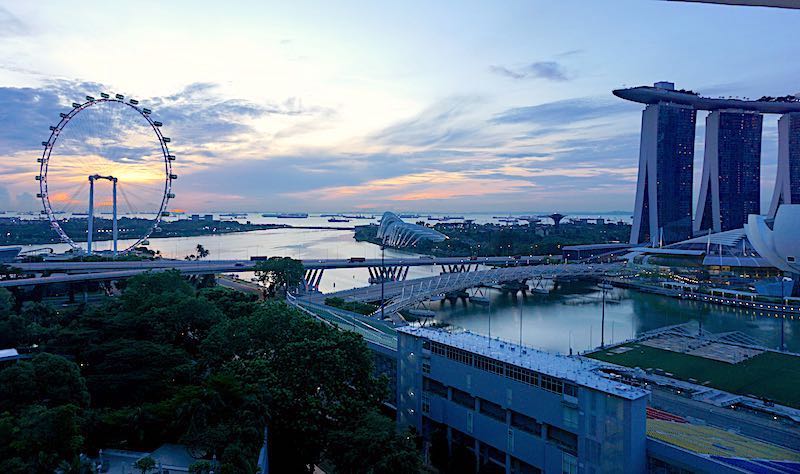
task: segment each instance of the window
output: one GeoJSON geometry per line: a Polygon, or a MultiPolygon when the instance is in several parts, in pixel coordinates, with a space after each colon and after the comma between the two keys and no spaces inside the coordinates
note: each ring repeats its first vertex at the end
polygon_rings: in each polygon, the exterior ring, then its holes
{"type": "Polygon", "coordinates": [[[541,436],[541,424],[536,421],[535,419],[519,413],[511,411],[511,426],[515,428],[537,436],[541,436]]]}
{"type": "Polygon", "coordinates": [[[483,356],[475,355],[475,367],[480,369],[486,371],[493,373],[502,375],[504,371],[503,363],[487,357],[483,356]]]}
{"type": "Polygon", "coordinates": [[[563,420],[564,424],[567,428],[576,429],[578,428],[579,418],[578,408],[567,406],[563,406],[563,420]]]}
{"type": "Polygon", "coordinates": [[[541,387],[549,391],[556,393],[563,393],[563,382],[556,378],[544,375],[541,375],[541,387]]]}
{"type": "Polygon", "coordinates": [[[563,451],[567,453],[577,455],[578,447],[578,438],[576,434],[567,431],[551,425],[547,425],[547,440],[554,443],[563,451]]]}
{"type": "Polygon", "coordinates": [[[486,400],[480,399],[480,413],[499,421],[505,423],[506,419],[506,412],[501,405],[486,400]]]}
{"type": "Polygon", "coordinates": [[[577,458],[574,456],[563,452],[562,457],[562,474],[578,474],[578,467],[577,458]]]}
{"type": "Polygon", "coordinates": [[[430,374],[431,369],[429,361],[423,361],[422,366],[422,373],[425,374],[430,374]]]}
{"type": "Polygon", "coordinates": [[[465,392],[455,388],[452,388],[452,401],[469,409],[474,410],[475,404],[475,398],[465,392]]]}
{"type": "Polygon", "coordinates": [[[447,387],[435,380],[423,377],[423,391],[443,398],[447,398],[447,387]]]}
{"type": "Polygon", "coordinates": [[[421,407],[422,413],[426,414],[430,413],[430,398],[428,394],[423,392],[422,396],[421,407]]]}
{"type": "Polygon", "coordinates": [[[566,383],[565,383],[563,387],[563,393],[564,395],[573,397],[577,398],[578,396],[578,387],[572,384],[566,383]]]}
{"type": "Polygon", "coordinates": [[[538,384],[538,374],[528,369],[519,367],[512,365],[506,365],[506,376],[511,379],[519,381],[529,385],[534,385],[534,386],[538,384]]]}
{"type": "Polygon", "coordinates": [[[470,352],[460,349],[452,347],[447,347],[447,357],[452,360],[461,363],[468,365],[472,365],[472,360],[473,356],[470,352]]]}
{"type": "Polygon", "coordinates": [[[431,342],[431,352],[434,354],[442,356],[446,356],[446,350],[447,346],[444,345],[436,342],[431,342]]]}

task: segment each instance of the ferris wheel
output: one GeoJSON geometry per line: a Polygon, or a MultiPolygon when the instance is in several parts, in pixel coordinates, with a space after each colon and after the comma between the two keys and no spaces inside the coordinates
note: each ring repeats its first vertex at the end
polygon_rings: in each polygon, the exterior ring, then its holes
{"type": "Polygon", "coordinates": [[[85,249],[78,242],[86,242],[85,251],[90,254],[110,242],[113,254],[128,252],[146,240],[158,227],[162,217],[170,215],[167,209],[168,201],[175,197],[172,188],[176,176],[173,171],[174,155],[169,152],[170,138],[162,135],[162,122],[152,119],[152,110],[140,106],[138,100],[103,93],[99,99],[88,95],[83,103],[73,102],[71,111],[60,114],[60,121],[50,128],[50,138],[42,142],[43,154],[38,160],[40,170],[36,178],[41,189],[37,196],[42,202],[43,210],[60,239],[78,251],[85,249]],[[118,249],[121,223],[123,237],[129,244],[123,249],[118,249]]]}

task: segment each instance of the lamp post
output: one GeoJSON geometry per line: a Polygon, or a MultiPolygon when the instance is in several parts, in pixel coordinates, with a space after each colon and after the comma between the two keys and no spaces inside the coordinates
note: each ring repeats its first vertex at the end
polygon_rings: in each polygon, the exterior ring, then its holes
{"type": "Polygon", "coordinates": [[[781,280],[781,313],[780,330],[781,328],[780,337],[780,350],[783,351],[785,350],[785,307],[786,302],[785,295],[785,282],[793,282],[792,278],[784,276],[781,280]]]}
{"type": "Polygon", "coordinates": [[[385,314],[385,303],[384,299],[385,291],[384,292],[385,274],[385,240],[381,240],[381,272],[380,276],[381,282],[381,318],[383,321],[385,314]]]}
{"type": "Polygon", "coordinates": [[[605,310],[606,288],[606,280],[604,275],[601,288],[602,292],[601,325],[601,342],[600,347],[604,349],[604,330],[605,310]]]}

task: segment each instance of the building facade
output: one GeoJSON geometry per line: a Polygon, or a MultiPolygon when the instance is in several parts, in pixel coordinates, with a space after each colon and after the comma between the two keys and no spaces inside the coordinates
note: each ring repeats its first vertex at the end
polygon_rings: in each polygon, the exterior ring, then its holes
{"type": "Polygon", "coordinates": [[[797,203],[800,198],[800,96],[764,97],[755,100],[727,97],[704,97],[690,90],[676,90],[672,82],[659,82],[652,85],[613,90],[613,94],[623,99],[647,105],[643,115],[635,212],[630,240],[631,244],[666,245],[685,240],[695,233],[707,230],[718,232],[739,228],[746,223],[749,214],[760,214],[760,159],[762,114],[780,114],[778,173],[769,215],[774,216],[780,203],[797,203]],[[691,207],[694,128],[697,110],[708,111],[704,168],[700,194],[693,220],[685,202],[691,207]]]}
{"type": "Polygon", "coordinates": [[[607,379],[598,372],[599,366],[588,360],[546,353],[467,332],[453,333],[431,329],[406,327],[398,329],[398,423],[402,426],[413,426],[424,437],[428,460],[434,465],[448,463],[451,472],[546,473],[638,473],[646,470],[646,409],[647,391],[607,379]]]}
{"type": "MultiPolygon", "coordinates": [[[[692,232],[692,193],[696,110],[690,106],[665,102],[647,104],[642,116],[639,167],[631,243],[667,244],[680,241],[690,237],[692,232]]],[[[669,83],[658,83],[665,87],[674,87],[669,83]]]]}
{"type": "Polygon", "coordinates": [[[780,204],[800,204],[800,112],[783,114],[778,122],[778,161],[775,188],[768,215],[774,217],[780,204]]]}
{"type": "Polygon", "coordinates": [[[720,232],[743,227],[749,214],[761,214],[760,187],[761,140],[763,117],[759,112],[742,110],[717,110],[710,113],[706,119],[705,153],[700,192],[694,222],[694,233],[710,230],[720,232]]]}

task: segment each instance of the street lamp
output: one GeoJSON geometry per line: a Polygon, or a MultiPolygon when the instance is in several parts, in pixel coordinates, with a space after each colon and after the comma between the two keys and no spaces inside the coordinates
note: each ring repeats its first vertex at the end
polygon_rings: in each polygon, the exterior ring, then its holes
{"type": "Polygon", "coordinates": [[[381,306],[380,304],[381,312],[381,320],[383,320],[385,315],[385,292],[384,288],[385,280],[385,248],[386,246],[384,237],[381,242],[381,272],[380,276],[381,282],[381,306]]]}
{"type": "Polygon", "coordinates": [[[792,278],[784,276],[781,280],[781,316],[780,327],[781,331],[780,336],[781,336],[780,343],[780,350],[783,351],[785,350],[785,339],[784,335],[785,331],[784,329],[785,323],[785,307],[786,303],[785,294],[785,282],[793,282],[792,278]]]}
{"type": "Polygon", "coordinates": [[[605,310],[606,288],[606,281],[605,274],[601,286],[602,294],[602,298],[601,321],[601,343],[600,347],[604,349],[604,330],[605,310]]]}

